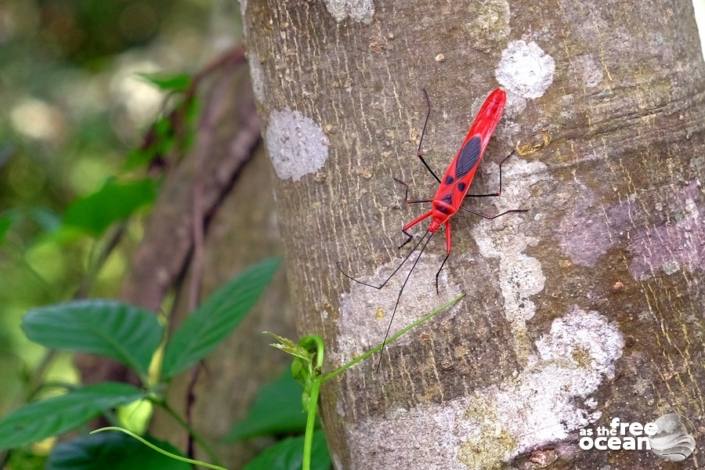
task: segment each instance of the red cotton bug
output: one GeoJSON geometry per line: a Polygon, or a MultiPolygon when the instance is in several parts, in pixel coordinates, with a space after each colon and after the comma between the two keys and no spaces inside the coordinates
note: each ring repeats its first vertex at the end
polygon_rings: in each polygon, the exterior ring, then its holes
{"type": "MultiPolygon", "coordinates": [[[[433,199],[417,200],[408,200],[408,185],[402,181],[395,178],[397,182],[406,188],[405,203],[418,203],[431,202],[431,209],[402,226],[402,231],[407,238],[399,247],[400,249],[414,238],[408,231],[427,218],[431,219],[425,233],[403,260],[381,284],[375,285],[356,279],[338,268],[344,276],[360,284],[381,290],[409,259],[414,252],[421,246],[420,250],[399,291],[394,308],[382,344],[382,351],[388,337],[401,296],[408,281],[421,256],[434,234],[442,227],[445,229],[446,255],[436,275],[436,289],[438,294],[438,278],[452,250],[451,227],[450,219],[461,209],[466,197],[491,197],[501,195],[502,185],[502,164],[512,156],[513,151],[499,163],[499,189],[496,193],[482,194],[468,194],[488,143],[502,115],[506,100],[506,92],[499,87],[491,92],[482,105],[470,127],[457,154],[445,171],[442,179],[434,172],[424,158],[421,150],[431,109],[430,100],[425,89],[423,91],[427,104],[427,112],[416,155],[439,184],[433,199]]],[[[527,212],[522,209],[508,210],[493,216],[487,216],[463,207],[467,211],[484,218],[493,219],[508,213],[527,212]]]]}

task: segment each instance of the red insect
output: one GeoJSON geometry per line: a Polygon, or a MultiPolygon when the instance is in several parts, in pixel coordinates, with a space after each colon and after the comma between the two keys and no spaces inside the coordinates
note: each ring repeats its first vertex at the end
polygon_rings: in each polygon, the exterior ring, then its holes
{"type": "MultiPolygon", "coordinates": [[[[467,133],[457,154],[445,171],[442,179],[433,171],[423,157],[421,150],[431,109],[428,94],[423,90],[428,108],[417,152],[417,156],[439,184],[437,191],[432,200],[408,200],[408,185],[399,179],[394,179],[406,188],[405,202],[410,203],[431,202],[431,209],[412,220],[403,226],[402,231],[408,238],[398,248],[407,244],[414,237],[407,231],[427,218],[431,219],[426,231],[418,242],[389,276],[379,285],[370,284],[354,278],[341,270],[342,275],[360,284],[378,289],[383,288],[421,245],[419,253],[400,288],[393,312],[382,345],[383,349],[389,333],[403,291],[416,265],[432,237],[442,226],[445,230],[446,255],[436,275],[436,289],[438,293],[438,278],[452,250],[451,227],[450,219],[461,209],[466,197],[488,197],[501,195],[502,179],[501,165],[513,155],[513,151],[499,163],[499,189],[496,193],[482,194],[468,194],[488,143],[502,115],[506,100],[506,92],[499,87],[491,92],[482,105],[467,133]]],[[[508,210],[493,216],[487,216],[463,207],[467,211],[487,219],[493,219],[505,214],[515,212],[527,212],[522,209],[508,210]]]]}

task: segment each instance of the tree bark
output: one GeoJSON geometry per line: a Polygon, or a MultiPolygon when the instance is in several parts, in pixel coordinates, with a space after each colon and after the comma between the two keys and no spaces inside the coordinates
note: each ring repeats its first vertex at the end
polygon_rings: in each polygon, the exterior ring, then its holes
{"type": "MultiPolygon", "coordinates": [[[[609,424],[612,417],[644,423],[676,411],[700,448],[705,444],[703,277],[705,246],[703,176],[705,169],[705,73],[691,4],[689,0],[585,3],[573,0],[522,2],[491,0],[451,2],[347,0],[303,1],[249,0],[244,6],[249,61],[269,154],[277,176],[276,199],[287,256],[288,280],[299,319],[299,333],[320,333],[328,346],[328,369],[382,340],[405,271],[381,291],[348,282],[335,265],[370,282],[380,282],[401,259],[399,227],[426,208],[402,205],[403,190],[391,180],[396,176],[410,183],[413,197],[428,198],[437,185],[414,156],[425,111],[422,87],[427,89],[434,105],[424,146],[432,167],[441,172],[454,155],[480,102],[498,82],[510,94],[505,116],[487,150],[474,193],[493,192],[497,186],[498,162],[518,143],[550,136],[550,145],[512,158],[504,165],[503,197],[466,201],[466,205],[489,214],[513,208],[530,209],[526,215],[508,215],[491,221],[460,212],[453,220],[454,249],[436,295],[432,279],[445,253],[441,235],[433,239],[406,288],[392,328],[393,332],[460,291],[467,294],[461,305],[384,351],[379,371],[371,360],[323,389],[321,410],[336,468],[489,468],[502,466],[572,468],[676,468],[649,451],[599,452],[578,449],[579,430],[609,424]]],[[[698,450],[677,468],[702,468],[705,458],[698,450]]]]}

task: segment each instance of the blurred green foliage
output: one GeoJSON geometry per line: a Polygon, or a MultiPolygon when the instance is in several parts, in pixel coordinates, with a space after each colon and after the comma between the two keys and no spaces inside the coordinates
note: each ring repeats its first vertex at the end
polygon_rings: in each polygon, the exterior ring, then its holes
{"type": "Polygon", "coordinates": [[[254,402],[244,419],[235,423],[224,439],[228,442],[233,442],[240,440],[266,435],[287,434],[299,434],[305,432],[306,420],[306,415],[301,403],[302,385],[292,377],[291,371],[287,369],[277,380],[264,386],[260,389],[254,402]]]}
{"type": "MultiPolygon", "coordinates": [[[[112,410],[117,407],[149,401],[152,405],[160,407],[191,435],[212,460],[218,459],[205,440],[169,403],[165,393],[172,377],[194,366],[216,348],[237,326],[250,311],[271,281],[279,266],[279,258],[270,258],[251,266],[238,274],[204,301],[176,327],[174,334],[164,341],[164,359],[160,365],[158,348],[169,325],[159,323],[156,313],[128,304],[112,300],[79,300],[33,309],[23,317],[22,327],[29,339],[51,349],[87,353],[114,359],[121,362],[140,376],[140,387],[120,382],[104,382],[88,385],[57,384],[67,392],[56,396],[32,401],[0,418],[0,450],[22,447],[74,430],[100,415],[119,425],[112,410]],[[150,373],[150,363],[162,366],[150,373]]],[[[100,455],[111,454],[112,463],[122,462],[128,468],[135,461],[128,447],[103,439],[78,438],[63,445],[55,446],[48,462],[49,468],[71,468],[72,463],[78,463],[83,468],[105,468],[95,462],[100,455]]],[[[162,454],[169,451],[121,427],[107,427],[96,431],[120,430],[162,454]]],[[[154,461],[155,468],[171,468],[168,462],[154,461]]],[[[170,458],[183,461],[182,454],[171,452],[170,458]]],[[[274,423],[275,428],[290,427],[286,424],[274,423]]],[[[224,468],[205,463],[205,467],[224,468]]]]}
{"type": "MultiPolygon", "coordinates": [[[[269,470],[273,469],[282,470],[298,470],[302,468],[302,449],[304,440],[303,436],[285,438],[284,439],[266,449],[244,467],[244,470],[269,470]]],[[[318,429],[314,434],[313,438],[311,470],[327,470],[331,468],[331,458],[328,452],[324,431],[318,429]]]]}
{"type": "Polygon", "coordinates": [[[139,208],[152,202],[156,198],[157,187],[154,181],[150,179],[144,179],[127,182],[119,182],[114,179],[108,179],[98,191],[77,199],[67,207],[63,220],[65,226],[76,228],[95,236],[100,236],[115,222],[125,219],[139,208]]]}
{"type": "MultiPolygon", "coordinates": [[[[143,431],[154,406],[165,406],[159,398],[165,384],[158,382],[159,369],[149,368],[164,330],[153,314],[116,302],[70,301],[79,297],[116,297],[126,264],[126,253],[140,241],[143,217],[158,194],[160,179],[147,169],[152,161],[184,153],[194,142],[192,129],[201,108],[198,99],[190,94],[193,73],[227,45],[238,42],[240,29],[239,5],[229,0],[4,0],[0,6],[0,105],[7,112],[0,114],[0,280],[0,368],[4,385],[0,389],[0,448],[16,447],[6,464],[10,469],[69,468],[106,468],[122,458],[127,469],[134,467],[124,456],[150,468],[183,468],[119,434],[83,437],[55,445],[55,435],[82,425],[98,413],[143,431]],[[81,351],[113,358],[138,370],[144,388],[139,390],[127,384],[110,383],[80,387],[70,353],[50,353],[30,340],[55,350],[81,351]],[[101,256],[112,235],[120,231],[124,239],[105,261],[101,256]],[[170,113],[174,95],[187,96],[176,119],[170,113]],[[26,313],[24,325],[26,336],[21,333],[20,320],[26,313]],[[113,414],[111,407],[131,402],[113,414]]],[[[226,284],[176,331],[163,352],[162,379],[187,370],[214,349],[251,307],[278,264],[271,260],[226,284]]],[[[300,433],[305,423],[300,401],[301,390],[288,373],[261,391],[258,403],[234,437],[240,439],[260,435],[280,436],[300,433]]],[[[301,438],[277,443],[250,464],[294,468],[301,464],[301,438]]],[[[317,468],[330,467],[324,435],[318,431],[314,444],[317,468]]],[[[175,453],[180,452],[166,443],[153,441],[175,453]]]]}
{"type": "MultiPolygon", "coordinates": [[[[237,2],[193,0],[3,0],[0,4],[0,158],[0,348],[0,367],[3,385],[0,389],[0,416],[19,405],[35,392],[36,368],[44,357],[44,349],[30,342],[20,331],[20,319],[30,308],[71,299],[89,275],[94,279],[87,294],[108,297],[117,295],[126,262],[122,246],[112,254],[98,273],[91,272],[97,253],[104,242],[100,238],[113,222],[140,208],[146,208],[157,192],[157,182],[145,179],[144,166],[127,167],[127,157],[141,145],[147,127],[159,117],[165,92],[138,74],[168,78],[173,70],[191,74],[217,53],[215,39],[236,43],[239,37],[239,11],[237,2]],[[127,200],[131,204],[112,205],[112,198],[127,200]]],[[[58,354],[44,373],[44,379],[75,382],[77,377],[68,355],[58,354]]],[[[12,455],[11,468],[40,468],[43,458],[25,452],[17,452],[12,455]]],[[[128,248],[139,241],[142,219],[132,217],[127,228],[124,246],[128,248]]]]}
{"type": "MultiPolygon", "coordinates": [[[[46,470],[101,470],[105,469],[118,470],[133,470],[138,469],[161,470],[190,470],[191,466],[155,452],[125,434],[115,433],[105,433],[91,436],[84,436],[69,442],[61,443],[55,448],[47,462],[46,470]]],[[[180,454],[180,451],[168,443],[147,435],[148,440],[154,444],[172,453],[180,454]]]]}

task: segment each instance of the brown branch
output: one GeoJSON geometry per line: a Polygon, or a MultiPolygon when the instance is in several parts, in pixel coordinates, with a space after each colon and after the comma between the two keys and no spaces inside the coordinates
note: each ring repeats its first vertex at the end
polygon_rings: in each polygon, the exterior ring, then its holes
{"type": "MultiPolygon", "coordinates": [[[[210,65],[193,80],[201,86],[208,86],[208,93],[204,99],[206,110],[213,109],[203,113],[199,126],[194,157],[201,162],[196,173],[193,162],[183,161],[169,171],[146,227],[144,238],[132,257],[130,273],[124,283],[121,296],[123,300],[158,312],[165,295],[178,283],[195,252],[195,226],[199,225],[205,232],[207,221],[231,187],[239,171],[249,160],[260,139],[260,130],[251,89],[244,70],[240,66],[245,55],[238,49],[210,65]],[[201,194],[197,201],[192,200],[197,192],[201,194]],[[194,202],[200,207],[194,213],[194,202]],[[199,183],[203,190],[194,190],[199,183]]],[[[84,381],[88,383],[109,379],[127,380],[126,370],[120,366],[82,356],[78,362],[84,381]]]]}
{"type": "MultiPolygon", "coordinates": [[[[195,386],[196,386],[201,369],[204,367],[203,362],[199,362],[197,366],[194,369],[187,388],[186,401],[186,421],[189,425],[189,429],[193,429],[193,411],[196,401],[195,386]]],[[[193,434],[189,433],[187,439],[187,456],[192,459],[195,458],[195,446],[193,434]]]]}
{"type": "MultiPolygon", "coordinates": [[[[212,144],[213,135],[210,131],[216,120],[217,105],[217,98],[208,101],[204,110],[198,134],[203,136],[199,146],[192,158],[194,176],[192,221],[193,253],[191,261],[191,277],[189,285],[188,302],[188,309],[191,313],[197,308],[200,302],[200,294],[204,269],[204,230],[205,218],[203,210],[203,179],[202,168],[205,163],[207,152],[212,144]]],[[[192,414],[196,399],[195,389],[203,363],[199,362],[192,372],[192,376],[187,388],[186,403],[186,419],[189,426],[193,427],[192,414]]],[[[187,439],[187,455],[193,459],[195,451],[194,436],[189,432],[187,439]]]]}

